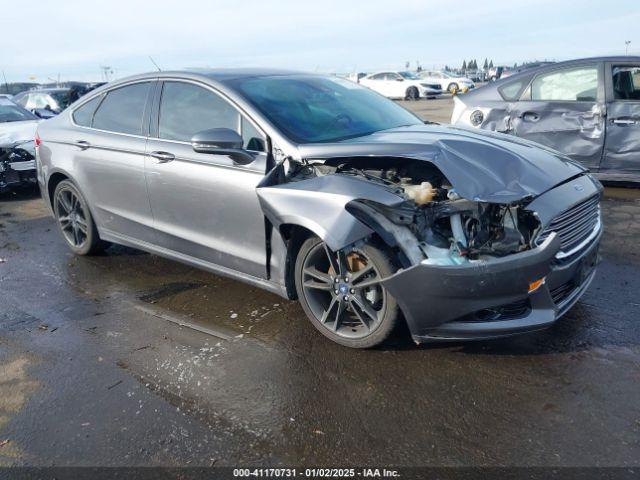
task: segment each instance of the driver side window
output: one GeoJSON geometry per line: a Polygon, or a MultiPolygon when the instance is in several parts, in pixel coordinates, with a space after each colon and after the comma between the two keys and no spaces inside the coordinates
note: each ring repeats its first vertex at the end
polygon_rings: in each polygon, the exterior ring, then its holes
{"type": "Polygon", "coordinates": [[[265,151],[265,143],[263,135],[255,128],[251,122],[242,117],[236,108],[223,98],[210,90],[193,84],[181,82],[165,82],[163,86],[160,103],[158,130],[161,139],[189,142],[194,134],[206,130],[216,128],[227,128],[235,131],[243,136],[243,147],[248,150],[259,151],[265,151]]]}

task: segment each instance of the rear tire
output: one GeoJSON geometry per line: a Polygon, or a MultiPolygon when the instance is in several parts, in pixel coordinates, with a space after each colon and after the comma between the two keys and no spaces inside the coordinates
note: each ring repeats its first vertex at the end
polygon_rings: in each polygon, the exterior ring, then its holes
{"type": "Polygon", "coordinates": [[[296,259],[295,272],[295,280],[298,297],[303,309],[313,325],[326,337],[339,344],[352,348],[371,348],[384,342],[396,327],[400,317],[400,312],[396,301],[378,281],[394,273],[397,269],[392,258],[387,252],[368,242],[361,247],[347,251],[333,252],[318,237],[311,237],[303,243],[296,259]]]}
{"type": "Polygon", "coordinates": [[[53,209],[59,230],[68,247],[77,255],[92,255],[102,252],[109,244],[101,240],[86,201],[76,186],[70,180],[63,180],[56,186],[53,197],[53,209]]]}
{"type": "Polygon", "coordinates": [[[447,88],[448,92],[454,95],[459,91],[459,87],[457,83],[451,83],[447,88]]]}
{"type": "Polygon", "coordinates": [[[418,89],[415,87],[409,87],[406,92],[405,99],[406,100],[410,100],[415,101],[419,100],[420,96],[418,89]]]}

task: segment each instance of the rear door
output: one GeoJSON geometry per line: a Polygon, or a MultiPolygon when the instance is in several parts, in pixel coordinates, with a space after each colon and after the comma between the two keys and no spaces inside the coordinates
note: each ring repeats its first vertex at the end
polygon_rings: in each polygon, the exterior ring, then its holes
{"type": "Polygon", "coordinates": [[[571,157],[590,169],[598,169],[603,150],[605,134],[605,105],[603,63],[586,63],[582,65],[573,65],[542,72],[534,76],[532,81],[519,100],[513,103],[510,117],[511,134],[537,142],[557,150],[571,157]]]}
{"type": "Polygon", "coordinates": [[[640,171],[640,63],[627,62],[605,63],[607,106],[606,138],[604,153],[600,171],[609,174],[633,174],[637,175],[640,171]]]}
{"type": "Polygon", "coordinates": [[[363,85],[385,96],[389,96],[389,92],[386,72],[382,72],[365,79],[361,82],[363,85]]]}
{"type": "Polygon", "coordinates": [[[116,88],[83,104],[73,112],[73,119],[78,128],[73,129],[72,148],[77,180],[90,205],[100,228],[118,236],[154,243],[153,221],[146,189],[144,163],[148,124],[145,114],[148,110],[155,81],[143,81],[116,88]]]}
{"type": "Polygon", "coordinates": [[[218,266],[260,278],[266,278],[266,242],[264,217],[256,192],[256,187],[263,178],[266,170],[266,137],[255,124],[219,93],[207,86],[192,82],[173,80],[164,82],[158,96],[146,159],[147,184],[158,244],[166,249],[218,266]],[[255,159],[250,165],[238,165],[228,155],[198,153],[193,150],[190,140],[195,133],[212,128],[230,128],[243,135],[244,149],[251,152],[255,159]]]}

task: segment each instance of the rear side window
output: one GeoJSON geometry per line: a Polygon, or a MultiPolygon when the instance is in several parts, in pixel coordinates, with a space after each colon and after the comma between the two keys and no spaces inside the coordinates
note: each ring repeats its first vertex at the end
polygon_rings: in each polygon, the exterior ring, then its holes
{"type": "Polygon", "coordinates": [[[569,68],[540,75],[533,81],[531,91],[531,99],[545,101],[596,101],[598,82],[598,71],[596,66],[589,66],[587,67],[569,68]]]}
{"type": "Polygon", "coordinates": [[[138,135],[142,135],[142,128],[144,111],[148,93],[150,87],[150,83],[138,83],[113,90],[107,93],[106,97],[98,109],[95,113],[92,126],[95,128],[114,132],[138,135]]]}
{"type": "Polygon", "coordinates": [[[72,115],[73,119],[76,124],[81,126],[90,127],[92,122],[94,113],[102,96],[99,95],[75,110],[72,115]]]}
{"type": "Polygon", "coordinates": [[[240,116],[238,111],[224,99],[211,91],[193,84],[178,82],[165,82],[162,91],[159,116],[159,137],[163,139],[182,141],[188,142],[194,134],[206,130],[216,128],[228,128],[240,133],[240,116]]]}

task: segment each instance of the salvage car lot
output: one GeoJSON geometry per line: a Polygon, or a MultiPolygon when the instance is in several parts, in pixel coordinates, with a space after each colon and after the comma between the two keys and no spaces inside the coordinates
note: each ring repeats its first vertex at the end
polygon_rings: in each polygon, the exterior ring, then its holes
{"type": "MultiPolygon", "coordinates": [[[[41,200],[29,191],[3,197],[0,206],[0,305],[0,353],[4,367],[0,383],[0,461],[4,464],[193,465],[262,463],[311,464],[480,465],[637,465],[640,451],[640,393],[636,387],[640,374],[640,333],[635,325],[640,307],[635,294],[639,288],[637,238],[640,231],[640,196],[633,190],[608,189],[603,204],[605,229],[600,270],[583,300],[550,330],[516,339],[493,342],[415,347],[404,333],[382,350],[352,351],[331,343],[315,332],[296,303],[239,283],[124,247],[113,247],[103,256],[77,259],[68,252],[41,200]],[[177,326],[174,322],[190,323],[201,331],[177,326]]],[[[403,103],[431,120],[447,122],[451,112],[451,98],[403,103]]]]}

